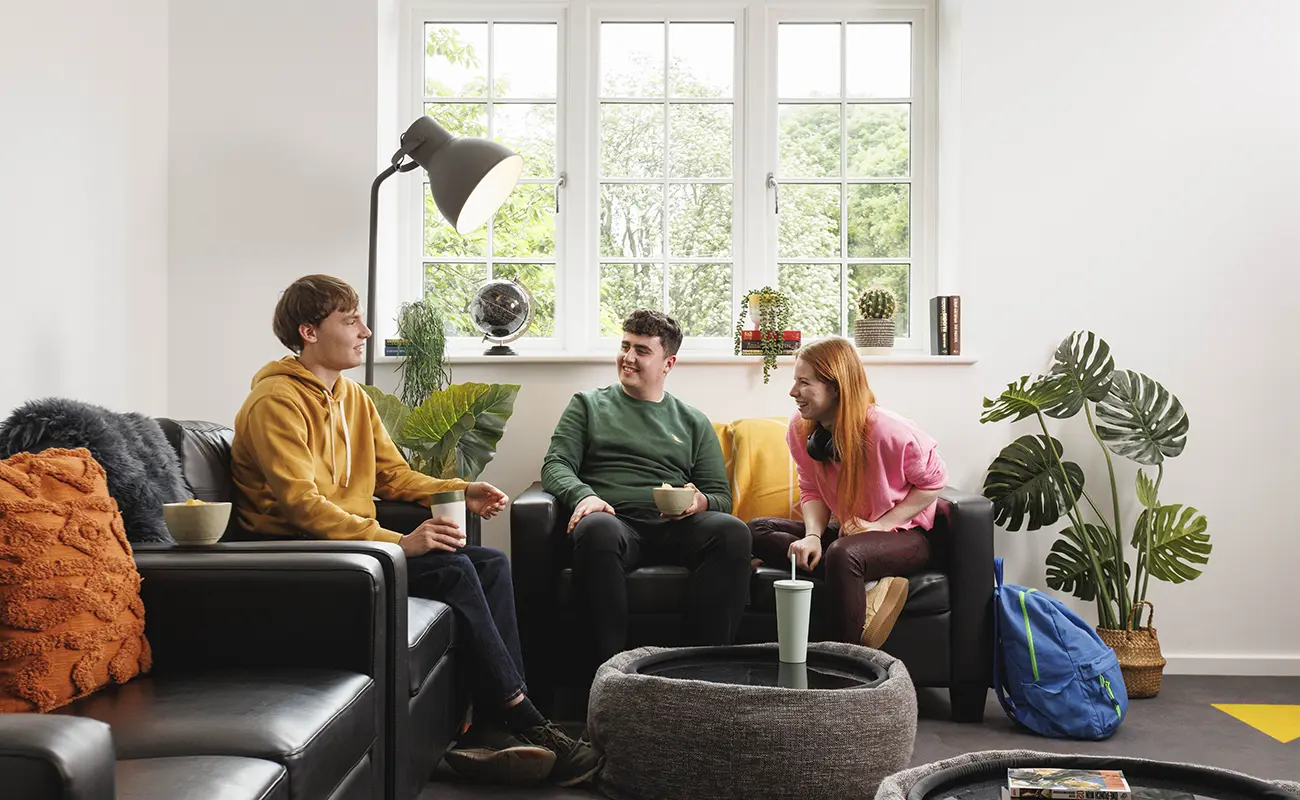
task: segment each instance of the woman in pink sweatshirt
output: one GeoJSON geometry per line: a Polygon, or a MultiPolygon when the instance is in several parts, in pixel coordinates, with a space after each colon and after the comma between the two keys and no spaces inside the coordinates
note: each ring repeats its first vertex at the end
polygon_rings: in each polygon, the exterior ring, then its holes
{"type": "Polygon", "coordinates": [[[791,416],[786,441],[797,466],[803,521],[761,517],[750,521],[755,558],[776,567],[793,557],[802,569],[824,576],[831,598],[831,634],[835,640],[877,648],[887,639],[909,592],[906,576],[924,568],[930,560],[930,544],[924,532],[933,527],[936,500],[948,476],[936,442],[909,420],[877,405],[857,351],[848,339],[833,337],[810,344],[798,352],[791,392],[799,410],[791,416]]]}

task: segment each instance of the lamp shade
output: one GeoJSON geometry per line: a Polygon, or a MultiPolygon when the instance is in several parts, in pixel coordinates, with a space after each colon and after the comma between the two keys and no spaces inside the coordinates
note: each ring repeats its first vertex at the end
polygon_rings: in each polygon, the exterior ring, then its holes
{"type": "Polygon", "coordinates": [[[523,166],[522,157],[499,143],[485,139],[454,136],[431,118],[424,116],[415,121],[402,136],[403,150],[428,173],[432,196],[440,212],[460,235],[464,235],[480,227],[497,211],[518,182],[523,166]]]}

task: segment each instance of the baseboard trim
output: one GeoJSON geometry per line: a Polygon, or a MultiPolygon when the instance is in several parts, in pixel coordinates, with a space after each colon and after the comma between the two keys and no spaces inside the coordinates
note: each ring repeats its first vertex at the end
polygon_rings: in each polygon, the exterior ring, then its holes
{"type": "Polygon", "coordinates": [[[1183,655],[1165,654],[1166,661],[1165,674],[1241,676],[1300,676],[1300,655],[1215,656],[1211,655],[1183,655]]]}

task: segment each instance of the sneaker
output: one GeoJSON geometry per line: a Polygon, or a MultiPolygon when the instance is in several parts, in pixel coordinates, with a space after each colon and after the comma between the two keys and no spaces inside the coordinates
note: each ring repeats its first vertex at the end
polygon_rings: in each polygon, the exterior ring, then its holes
{"type": "Polygon", "coordinates": [[[885,577],[871,584],[865,589],[866,597],[866,616],[861,638],[862,646],[875,649],[884,644],[891,632],[902,610],[907,598],[909,585],[907,579],[899,577],[885,577]]]}
{"type": "Polygon", "coordinates": [[[556,759],[549,781],[564,787],[574,786],[592,780],[603,766],[603,758],[592,745],[584,740],[576,741],[570,737],[557,725],[549,721],[543,725],[531,728],[518,735],[523,741],[546,748],[555,753],[556,759]]]}
{"type": "Polygon", "coordinates": [[[463,777],[493,782],[510,783],[538,783],[550,776],[557,760],[556,754],[553,750],[524,741],[504,730],[490,725],[474,724],[445,755],[448,766],[463,777]]]}

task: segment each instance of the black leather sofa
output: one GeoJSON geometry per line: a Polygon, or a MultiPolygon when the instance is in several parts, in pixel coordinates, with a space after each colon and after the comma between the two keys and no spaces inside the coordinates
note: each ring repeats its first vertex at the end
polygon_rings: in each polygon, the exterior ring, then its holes
{"type": "MultiPolygon", "coordinates": [[[[382,698],[385,786],[383,796],[392,800],[410,800],[422,791],[465,718],[470,694],[463,690],[468,659],[458,658],[459,638],[452,609],[438,601],[408,596],[405,558],[398,546],[389,543],[304,540],[280,541],[243,541],[233,517],[224,539],[213,547],[165,549],[211,552],[347,553],[367,556],[377,562],[384,575],[385,636],[390,648],[386,659],[385,692],[382,698]]],[[[232,501],[234,489],[230,475],[232,429],[210,422],[159,418],[163,431],[179,456],[186,484],[194,496],[205,501],[232,501]]],[[[408,533],[429,517],[428,509],[414,504],[383,501],[377,502],[377,517],[386,529],[408,533]]],[[[471,513],[466,532],[469,544],[481,543],[480,520],[471,513]]]]}
{"type": "Polygon", "coordinates": [[[384,796],[383,705],[389,671],[384,572],[375,558],[350,553],[175,553],[137,553],[153,670],[123,685],[114,685],[48,714],[0,714],[0,796],[25,800],[272,800],[372,800],[384,796]]]}
{"type": "MultiPolygon", "coordinates": [[[[992,673],[993,516],[990,500],[949,488],[939,498],[934,529],[929,533],[933,556],[928,569],[909,578],[909,595],[904,611],[883,649],[904,661],[916,686],[948,688],[953,720],[981,722],[992,673]]],[[[585,651],[571,603],[571,543],[565,529],[571,512],[536,483],[511,504],[511,555],[523,655],[533,699],[554,714],[581,713],[592,673],[579,654],[585,651]]],[[[637,569],[628,574],[629,646],[681,644],[681,618],[687,597],[688,571],[680,567],[654,566],[637,569]]],[[[789,571],[763,566],[754,572],[750,603],[744,615],[737,643],[770,642],[776,639],[774,583],[789,571]]],[[[825,640],[827,591],[817,591],[821,581],[815,580],[810,639],[825,640]]]]}

